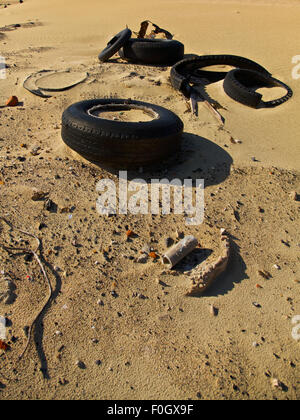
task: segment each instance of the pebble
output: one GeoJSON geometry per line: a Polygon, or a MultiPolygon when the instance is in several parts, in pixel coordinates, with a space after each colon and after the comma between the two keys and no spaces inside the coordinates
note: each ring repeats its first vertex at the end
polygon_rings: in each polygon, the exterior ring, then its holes
{"type": "Polygon", "coordinates": [[[177,240],[178,239],[183,239],[184,237],[184,232],[181,232],[177,230],[176,233],[177,240]]]}
{"type": "Polygon", "coordinates": [[[297,201],[298,199],[298,195],[296,191],[291,191],[289,195],[292,200],[297,201]]]}
{"type": "Polygon", "coordinates": [[[6,305],[14,303],[16,296],[14,293],[14,291],[16,288],[13,282],[7,278],[2,279],[4,280],[0,280],[0,302],[4,302],[6,305]]]}
{"type": "Polygon", "coordinates": [[[45,211],[46,210],[50,212],[55,210],[53,209],[57,208],[56,207],[55,203],[50,199],[47,199],[44,204],[45,211]]]}
{"type": "Polygon", "coordinates": [[[169,248],[174,242],[172,238],[170,237],[166,237],[164,240],[166,247],[167,247],[169,248]]]}
{"type": "Polygon", "coordinates": [[[151,251],[151,249],[149,245],[147,244],[145,244],[141,250],[141,253],[145,254],[149,254],[151,251]]]}
{"type": "Polygon", "coordinates": [[[81,369],[86,369],[86,367],[85,363],[79,360],[76,361],[76,366],[81,369]]]}
{"type": "Polygon", "coordinates": [[[36,156],[39,155],[39,152],[41,148],[38,146],[33,147],[30,151],[30,153],[32,156],[36,156]]]}
{"type": "Polygon", "coordinates": [[[147,262],[148,258],[148,257],[147,255],[143,255],[141,256],[137,259],[137,263],[141,263],[143,264],[147,262]]]}
{"type": "Polygon", "coordinates": [[[216,316],[218,316],[219,311],[218,308],[217,308],[213,305],[209,305],[211,315],[216,316]]]}
{"type": "Polygon", "coordinates": [[[42,191],[38,191],[36,189],[33,193],[32,197],[30,198],[34,201],[38,201],[43,199],[49,194],[47,193],[42,191]]]}
{"type": "Polygon", "coordinates": [[[259,275],[265,279],[267,279],[267,280],[271,278],[272,277],[270,273],[264,270],[258,270],[258,275],[259,275]]]}
{"type": "Polygon", "coordinates": [[[59,382],[58,380],[59,385],[64,386],[68,384],[68,382],[65,378],[61,378],[60,380],[59,378],[59,382]]]}
{"type": "Polygon", "coordinates": [[[273,388],[277,388],[282,390],[284,387],[283,383],[279,380],[277,378],[273,378],[275,379],[272,379],[271,383],[273,388]]]}

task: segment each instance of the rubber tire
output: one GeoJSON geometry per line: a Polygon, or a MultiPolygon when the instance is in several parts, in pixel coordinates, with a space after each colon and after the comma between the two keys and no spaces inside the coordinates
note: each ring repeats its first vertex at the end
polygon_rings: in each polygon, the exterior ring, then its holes
{"type": "Polygon", "coordinates": [[[100,53],[98,57],[101,63],[106,61],[119,51],[122,46],[131,38],[132,32],[130,29],[126,28],[120,32],[110,41],[108,43],[104,50],[100,53]]]}
{"type": "Polygon", "coordinates": [[[152,39],[142,39],[138,38],[134,39],[132,38],[120,49],[119,54],[121,58],[136,63],[158,65],[171,65],[183,59],[184,55],[184,46],[181,42],[174,40],[152,39]]]}
{"type": "Polygon", "coordinates": [[[264,68],[255,62],[246,58],[238,56],[232,55],[204,55],[206,56],[201,56],[185,59],[177,63],[172,67],[171,72],[171,83],[173,87],[177,90],[181,91],[186,97],[190,97],[192,87],[191,87],[190,83],[191,79],[191,75],[187,70],[187,68],[191,68],[195,70],[210,66],[217,65],[228,65],[240,68],[252,70],[257,71],[261,73],[267,75],[271,74],[264,68]]]}
{"type": "Polygon", "coordinates": [[[162,107],[144,102],[121,99],[97,99],[75,103],[65,110],[62,117],[62,139],[69,147],[90,161],[102,163],[109,167],[122,169],[148,166],[162,161],[180,150],[181,140],[183,129],[183,122],[176,114],[162,107]],[[91,109],[100,105],[121,105],[122,109],[125,105],[129,109],[139,107],[155,113],[157,118],[148,122],[126,122],[103,119],[92,116],[87,112],[91,109]]]}
{"type": "Polygon", "coordinates": [[[271,76],[261,74],[261,73],[249,70],[241,69],[236,69],[229,72],[226,76],[223,84],[224,90],[229,97],[245,105],[256,108],[260,105],[269,108],[279,106],[293,96],[293,92],[289,86],[271,76]],[[262,100],[262,95],[254,90],[258,88],[265,87],[279,87],[277,86],[287,89],[287,94],[281,98],[266,102],[262,100]]]}

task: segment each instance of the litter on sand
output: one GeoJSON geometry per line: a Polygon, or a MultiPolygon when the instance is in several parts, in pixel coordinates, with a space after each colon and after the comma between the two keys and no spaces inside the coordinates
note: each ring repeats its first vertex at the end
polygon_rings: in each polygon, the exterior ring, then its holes
{"type": "Polygon", "coordinates": [[[72,88],[86,81],[88,77],[88,73],[84,72],[83,73],[79,73],[68,71],[42,70],[27,77],[22,86],[27,90],[36,95],[44,98],[48,98],[52,96],[51,92],[53,93],[57,92],[61,92],[72,88]]]}

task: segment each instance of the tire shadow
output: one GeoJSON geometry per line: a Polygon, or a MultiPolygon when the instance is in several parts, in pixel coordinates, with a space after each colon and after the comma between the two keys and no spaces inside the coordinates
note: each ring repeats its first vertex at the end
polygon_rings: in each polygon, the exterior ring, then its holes
{"type": "MultiPolygon", "coordinates": [[[[231,167],[233,160],[229,153],[224,149],[215,143],[203,137],[190,133],[183,133],[182,144],[181,150],[172,157],[155,165],[143,169],[142,173],[137,170],[128,170],[127,173],[128,180],[144,179],[149,185],[152,179],[161,178],[167,179],[170,181],[174,179],[179,179],[183,182],[187,179],[198,180],[203,178],[205,187],[222,183],[230,174],[231,167]]],[[[97,166],[114,175],[118,175],[120,171],[125,168],[113,169],[101,164],[93,163],[97,166]]]]}

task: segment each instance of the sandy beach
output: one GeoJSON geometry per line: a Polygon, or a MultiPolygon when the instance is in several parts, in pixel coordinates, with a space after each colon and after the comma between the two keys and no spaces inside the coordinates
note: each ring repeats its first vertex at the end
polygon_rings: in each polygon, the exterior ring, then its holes
{"type": "MultiPolygon", "coordinates": [[[[296,400],[300,398],[300,327],[299,222],[300,170],[299,115],[300,99],[295,57],[300,55],[299,41],[300,2],[296,0],[185,0],[119,1],[93,0],[79,1],[0,0],[0,55],[6,63],[5,77],[0,79],[0,315],[6,322],[6,336],[0,351],[0,400],[85,400],[231,400],[296,400]],[[101,216],[96,209],[98,181],[107,178],[119,184],[118,171],[109,171],[84,159],[66,146],[61,137],[62,112],[73,103],[94,98],[128,98],[160,105],[176,113],[184,123],[182,151],[170,162],[142,172],[130,172],[130,178],[205,179],[205,210],[203,223],[193,226],[186,225],[185,215],[128,215],[101,216]],[[116,56],[106,63],[99,63],[98,55],[112,37],[127,26],[136,33],[145,18],[170,31],[185,47],[185,54],[234,54],[251,59],[268,69],[274,77],[290,86],[294,94],[289,101],[273,109],[254,109],[238,103],[224,93],[222,81],[207,86],[207,93],[220,104],[225,123],[221,125],[207,107],[199,103],[198,117],[191,113],[186,99],[170,85],[170,68],[128,63],[116,56]],[[220,229],[228,231],[232,248],[228,266],[203,296],[185,297],[190,280],[186,267],[194,261],[191,256],[170,271],[162,263],[167,237],[177,243],[182,235],[194,235],[200,243],[194,258],[211,263],[221,254],[220,229]],[[42,70],[68,71],[72,74],[88,73],[87,80],[71,89],[41,98],[24,89],[23,82],[28,76],[42,70]],[[7,246],[37,250],[37,240],[23,232],[34,234],[41,242],[39,260],[46,272],[46,278],[34,255],[8,251],[7,246]],[[148,258],[144,264],[136,262],[146,245],[160,258],[148,258]],[[18,359],[26,345],[30,325],[41,310],[25,355],[18,359]],[[32,200],[35,191],[43,191],[53,206],[48,210],[44,199],[32,200]],[[5,107],[6,101],[13,95],[18,97],[18,107],[5,107]],[[128,238],[129,229],[135,234],[128,238]]],[[[260,90],[268,101],[282,95],[281,88],[260,90]]]]}

